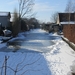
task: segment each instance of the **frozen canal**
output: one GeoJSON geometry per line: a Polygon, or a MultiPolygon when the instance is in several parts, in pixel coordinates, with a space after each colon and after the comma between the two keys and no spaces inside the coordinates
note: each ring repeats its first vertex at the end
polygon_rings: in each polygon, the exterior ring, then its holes
{"type": "Polygon", "coordinates": [[[31,31],[28,33],[24,35],[26,37],[25,39],[17,39],[12,41],[14,44],[13,45],[12,44],[7,46],[7,47],[2,48],[2,50],[0,50],[0,51],[3,51],[4,52],[5,51],[5,52],[18,51],[20,52],[20,51],[23,52],[24,51],[24,52],[49,52],[51,49],[50,46],[54,45],[55,43],[52,40],[55,39],[55,37],[49,37],[47,32],[44,31],[38,31],[38,30],[37,31],[36,30],[35,31],[31,31]],[[49,47],[49,48],[48,48],[49,47]]]}

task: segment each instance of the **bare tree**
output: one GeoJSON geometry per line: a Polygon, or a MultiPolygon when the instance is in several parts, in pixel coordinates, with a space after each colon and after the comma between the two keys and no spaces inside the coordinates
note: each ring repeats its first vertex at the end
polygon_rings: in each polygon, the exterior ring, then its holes
{"type": "Polygon", "coordinates": [[[75,0],[68,0],[68,2],[66,6],[65,12],[70,13],[75,12],[75,0]]]}
{"type": "Polygon", "coordinates": [[[71,12],[72,10],[72,0],[69,0],[66,7],[65,12],[71,12]]]}
{"type": "Polygon", "coordinates": [[[19,17],[22,18],[25,16],[31,15],[29,14],[32,12],[32,8],[34,4],[34,0],[18,0],[19,4],[19,17]]]}
{"type": "Polygon", "coordinates": [[[7,64],[7,62],[10,63],[8,62],[9,56],[5,56],[4,61],[2,67],[0,67],[1,71],[0,75],[6,75],[10,73],[7,71],[13,71],[11,72],[15,75],[19,75],[17,74],[21,75],[25,75],[26,72],[32,71],[36,72],[34,71],[41,71],[43,69],[36,69],[38,70],[34,69],[30,69],[32,68],[25,69],[25,67],[27,67],[33,65],[38,62],[41,58],[41,56],[40,56],[35,60],[31,62],[29,60],[28,63],[23,64],[26,60],[27,54],[26,54],[22,61],[17,63],[18,64],[14,67],[16,68],[14,69],[7,64]],[[23,71],[21,70],[26,69],[23,71]],[[7,70],[8,69],[10,70],[7,70]]]}
{"type": "Polygon", "coordinates": [[[18,10],[19,14],[19,29],[21,32],[21,19],[25,17],[29,17],[33,15],[31,12],[32,12],[32,9],[34,4],[34,0],[18,0],[19,6],[19,12],[18,10]]]}
{"type": "Polygon", "coordinates": [[[54,12],[56,13],[52,14],[51,19],[52,22],[56,23],[57,21],[58,16],[58,12],[54,12]]]}
{"type": "Polygon", "coordinates": [[[72,2],[73,7],[72,5],[72,12],[74,12],[75,14],[75,0],[72,2]]]}
{"type": "Polygon", "coordinates": [[[2,67],[0,67],[1,70],[0,75],[7,75],[7,62],[9,58],[10,57],[5,55],[3,65],[2,63],[2,67]],[[3,71],[3,69],[4,69],[4,70],[3,71]]]}

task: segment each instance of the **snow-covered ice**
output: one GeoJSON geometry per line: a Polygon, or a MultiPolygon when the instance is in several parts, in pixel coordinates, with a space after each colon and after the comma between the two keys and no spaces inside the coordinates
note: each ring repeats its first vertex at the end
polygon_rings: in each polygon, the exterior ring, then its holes
{"type": "Polygon", "coordinates": [[[0,52],[0,75],[1,75],[2,72],[2,75],[4,75],[4,66],[3,68],[4,64],[5,57],[6,55],[8,59],[7,60],[7,72],[6,70],[7,75],[15,75],[13,74],[18,75],[67,75],[71,74],[68,72],[71,72],[71,67],[74,62],[75,58],[75,53],[61,38],[61,37],[56,34],[49,34],[43,30],[39,29],[34,29],[36,30],[32,30],[28,33],[26,34],[30,36],[26,37],[26,44],[24,50],[26,47],[26,49],[31,51],[27,52],[21,51],[20,50],[16,52],[0,52]],[[34,33],[36,35],[35,39],[32,37],[29,37],[32,35],[33,36],[34,33]],[[42,51],[44,49],[45,52],[41,52],[40,53],[40,49],[42,51]],[[52,46],[51,44],[50,46],[50,42],[53,42],[52,46]],[[39,39],[38,35],[42,36],[39,39]],[[42,35],[40,34],[41,32],[42,34],[42,35]],[[31,34],[32,32],[33,34],[31,34]],[[47,49],[47,53],[46,51],[47,49]],[[43,35],[44,34],[46,35],[43,35]],[[30,46],[31,45],[33,46],[30,46]]]}
{"type": "Polygon", "coordinates": [[[4,47],[6,47],[6,43],[1,43],[0,45],[0,49],[4,47]]]}

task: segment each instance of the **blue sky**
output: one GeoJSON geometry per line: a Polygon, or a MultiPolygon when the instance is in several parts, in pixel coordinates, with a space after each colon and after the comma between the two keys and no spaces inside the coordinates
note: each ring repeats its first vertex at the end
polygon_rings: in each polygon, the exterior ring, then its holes
{"type": "MultiPolygon", "coordinates": [[[[36,14],[36,18],[42,21],[48,22],[49,21],[50,22],[51,21],[50,18],[53,13],[58,12],[64,12],[64,11],[66,7],[66,3],[67,5],[68,0],[35,0],[35,4],[33,8],[33,12],[34,12],[38,13],[36,14]]],[[[0,11],[8,11],[13,12],[15,7],[17,8],[18,6],[18,0],[1,0],[0,3],[0,11]]]]}

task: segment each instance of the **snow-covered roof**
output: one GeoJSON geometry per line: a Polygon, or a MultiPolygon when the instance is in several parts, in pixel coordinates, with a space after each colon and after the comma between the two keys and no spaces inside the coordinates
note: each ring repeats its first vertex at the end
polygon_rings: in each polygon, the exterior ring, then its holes
{"type": "Polygon", "coordinates": [[[0,12],[0,16],[8,16],[10,12],[0,12]]]}
{"type": "Polygon", "coordinates": [[[60,22],[60,24],[75,24],[75,21],[71,21],[69,22],[60,22]]]}

